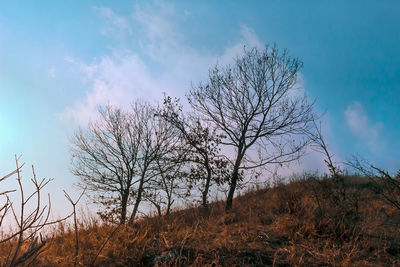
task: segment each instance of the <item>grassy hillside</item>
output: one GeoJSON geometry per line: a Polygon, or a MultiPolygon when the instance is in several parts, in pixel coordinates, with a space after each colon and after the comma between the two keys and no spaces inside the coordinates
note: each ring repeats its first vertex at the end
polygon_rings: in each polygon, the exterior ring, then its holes
{"type": "MultiPolygon", "coordinates": [[[[209,211],[198,208],[190,208],[175,212],[168,217],[155,217],[143,219],[132,225],[125,225],[118,228],[96,258],[96,254],[116,226],[101,225],[95,220],[87,220],[79,223],[79,265],[84,266],[93,264],[99,266],[263,266],[400,266],[400,213],[372,190],[368,180],[358,177],[346,177],[344,188],[339,188],[329,179],[303,179],[238,196],[234,202],[234,209],[228,215],[224,211],[224,202],[211,203],[209,211]]],[[[70,266],[74,263],[75,239],[74,232],[62,224],[54,228],[51,235],[41,253],[29,262],[32,266],[70,266]]],[[[2,255],[0,246],[0,258],[3,262],[6,255],[2,255]]]]}

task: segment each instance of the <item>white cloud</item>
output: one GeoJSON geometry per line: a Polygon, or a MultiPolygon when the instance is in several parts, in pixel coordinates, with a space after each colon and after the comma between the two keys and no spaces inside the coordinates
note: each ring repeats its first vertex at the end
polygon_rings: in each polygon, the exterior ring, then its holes
{"type": "Polygon", "coordinates": [[[56,72],[54,67],[52,67],[48,70],[48,74],[51,78],[55,78],[56,76],[56,72]]]}
{"type": "Polygon", "coordinates": [[[89,119],[95,117],[98,106],[110,104],[128,107],[132,99],[142,98],[151,99],[154,95],[159,94],[159,90],[160,86],[157,82],[151,75],[144,62],[140,59],[138,55],[125,53],[121,55],[105,56],[99,62],[88,65],[81,63],[78,64],[80,70],[86,76],[84,77],[91,85],[91,90],[86,93],[84,100],[79,100],[72,106],[66,108],[61,117],[71,119],[79,124],[83,124],[87,123],[89,119]]]}
{"type": "MultiPolygon", "coordinates": [[[[250,28],[242,24],[238,32],[239,40],[233,45],[226,48],[222,54],[214,54],[199,50],[186,44],[177,26],[177,18],[188,17],[187,13],[177,14],[173,6],[162,2],[156,2],[155,8],[136,5],[133,14],[128,17],[119,16],[112,9],[101,7],[95,7],[96,12],[104,18],[104,24],[101,31],[111,38],[118,38],[132,33],[132,42],[136,42],[139,48],[134,49],[132,45],[121,47],[114,47],[110,54],[101,56],[97,61],[88,63],[69,57],[64,58],[67,63],[76,65],[81,72],[85,81],[89,84],[90,88],[83,97],[65,109],[60,116],[65,119],[70,119],[79,124],[84,124],[96,114],[97,107],[109,103],[122,106],[127,106],[132,99],[143,98],[150,100],[160,100],[163,92],[180,97],[190,88],[191,82],[196,83],[206,78],[209,68],[218,62],[222,65],[232,62],[233,58],[242,52],[244,44],[250,47],[256,46],[260,47],[261,43],[256,33],[250,28]]],[[[121,42],[119,45],[128,43],[121,42]]]]}
{"type": "Polygon", "coordinates": [[[64,57],[64,61],[68,63],[76,63],[77,62],[75,58],[69,56],[65,56],[67,57],[64,57]]]}
{"type": "Polygon", "coordinates": [[[118,16],[118,15],[114,13],[112,9],[104,7],[93,7],[93,9],[100,17],[104,18],[104,24],[101,29],[101,33],[106,36],[113,37],[119,39],[123,38],[127,34],[131,34],[132,30],[131,25],[128,19],[122,16],[118,16]]]}
{"type": "Polygon", "coordinates": [[[156,7],[154,8],[147,6],[140,6],[138,3],[135,7],[135,10],[132,15],[132,18],[137,22],[144,28],[144,32],[147,37],[151,40],[165,40],[171,41],[179,35],[175,30],[174,23],[175,10],[173,6],[162,2],[156,2],[156,7]]]}
{"type": "Polygon", "coordinates": [[[243,47],[246,46],[252,48],[252,47],[256,47],[261,48],[262,44],[254,30],[243,24],[241,25],[240,26],[240,31],[239,31],[241,38],[236,44],[231,47],[228,47],[223,55],[219,58],[219,62],[222,65],[228,64],[232,62],[232,59],[239,55],[243,52],[243,47]]]}
{"type": "Polygon", "coordinates": [[[377,152],[381,151],[384,147],[384,143],[381,136],[381,132],[383,128],[383,123],[375,123],[371,122],[368,116],[363,107],[360,103],[357,101],[347,107],[344,113],[346,119],[347,125],[352,134],[356,137],[363,143],[367,145],[368,149],[372,152],[377,152]]]}

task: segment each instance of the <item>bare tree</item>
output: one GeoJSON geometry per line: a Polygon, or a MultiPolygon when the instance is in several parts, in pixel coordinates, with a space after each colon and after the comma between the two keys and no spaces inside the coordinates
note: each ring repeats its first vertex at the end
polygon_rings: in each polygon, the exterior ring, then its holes
{"type": "Polygon", "coordinates": [[[175,202],[176,198],[182,198],[190,196],[190,189],[184,184],[183,179],[184,175],[182,171],[183,161],[174,162],[173,158],[164,158],[166,157],[157,159],[157,165],[159,169],[158,176],[153,179],[150,184],[150,189],[145,195],[145,199],[153,205],[156,209],[159,216],[165,215],[169,215],[172,207],[175,202]],[[165,210],[165,213],[162,211],[165,210]]]}
{"type": "Polygon", "coordinates": [[[352,226],[348,225],[345,227],[355,227],[357,222],[359,222],[359,202],[362,188],[354,188],[350,186],[346,186],[345,179],[343,172],[338,164],[334,159],[335,155],[330,152],[322,131],[321,122],[317,123],[314,119],[312,123],[313,126],[307,133],[311,141],[311,148],[325,156],[324,161],[331,174],[331,179],[314,179],[315,185],[311,183],[314,197],[318,205],[318,218],[323,219],[326,215],[333,221],[337,220],[337,218],[346,219],[351,218],[352,226]]]}
{"type": "Polygon", "coordinates": [[[126,221],[128,201],[134,186],[139,183],[136,173],[140,141],[141,135],[135,130],[136,123],[128,113],[118,108],[108,106],[99,110],[100,115],[100,119],[93,123],[90,123],[87,129],[80,129],[74,136],[71,141],[72,173],[80,178],[81,186],[94,194],[96,199],[102,204],[108,207],[117,202],[115,207],[111,212],[119,211],[119,219],[122,224],[126,221]]]}
{"type": "Polygon", "coordinates": [[[201,114],[203,119],[214,126],[224,138],[221,143],[234,149],[234,155],[230,158],[233,167],[229,182],[230,187],[227,198],[226,209],[231,209],[233,197],[238,183],[241,171],[258,168],[275,163],[283,164],[298,159],[307,142],[306,138],[295,138],[306,130],[312,120],[312,106],[305,96],[296,96],[298,77],[298,71],[303,66],[299,60],[288,56],[286,52],[279,53],[276,47],[266,47],[261,52],[256,48],[249,50],[244,49],[244,55],[236,58],[234,64],[225,68],[221,68],[217,66],[209,71],[209,80],[205,83],[201,83],[189,92],[188,97],[189,102],[194,109],[201,114]]]}
{"type": "Polygon", "coordinates": [[[322,132],[321,122],[317,123],[318,122],[314,119],[312,122],[313,128],[309,129],[311,130],[306,133],[309,135],[311,142],[312,147],[315,151],[324,155],[325,155],[325,157],[324,161],[332,175],[336,178],[340,175],[341,171],[339,166],[334,162],[334,155],[329,152],[328,146],[325,141],[325,139],[322,132]]]}
{"type": "Polygon", "coordinates": [[[49,194],[48,197],[48,204],[43,206],[42,199],[42,194],[43,188],[52,180],[48,179],[37,180],[35,171],[32,165],[32,170],[33,178],[31,179],[34,189],[32,193],[26,194],[23,184],[21,175],[23,164],[19,165],[19,159],[15,155],[16,170],[1,178],[0,182],[14,175],[17,175],[18,190],[10,190],[1,192],[0,195],[6,198],[5,204],[0,208],[0,229],[2,234],[3,232],[1,227],[7,215],[13,218],[17,227],[12,231],[8,231],[6,235],[0,236],[0,244],[9,242],[9,253],[5,261],[1,263],[4,266],[17,266],[25,263],[30,259],[34,259],[36,255],[42,251],[46,244],[46,240],[41,236],[41,231],[45,226],[58,223],[69,218],[72,214],[58,220],[50,220],[51,202],[49,194]],[[11,201],[9,194],[16,191],[19,192],[19,207],[11,201]]]}
{"type": "Polygon", "coordinates": [[[346,197],[347,192],[345,183],[343,175],[343,172],[338,164],[334,159],[335,155],[330,152],[322,132],[322,125],[320,121],[318,124],[315,118],[312,122],[313,127],[307,131],[307,135],[308,135],[311,141],[311,147],[315,151],[324,155],[325,157],[324,161],[328,169],[331,174],[333,179],[333,183],[331,196],[334,197],[336,205],[341,205],[345,201],[347,196],[346,197]]]}
{"type": "Polygon", "coordinates": [[[94,197],[110,211],[104,214],[105,218],[118,212],[120,217],[120,223],[124,224],[128,217],[128,206],[133,203],[133,209],[128,220],[133,221],[138,211],[143,195],[150,181],[159,174],[155,160],[168,154],[173,148],[176,137],[173,130],[168,129],[168,124],[154,115],[154,108],[146,102],[141,103],[138,101],[131,104],[131,111],[122,111],[121,109],[109,106],[100,110],[100,119],[94,123],[90,123],[86,130],[79,129],[72,140],[72,172],[80,178],[81,186],[94,193],[94,197]]]}
{"type": "Polygon", "coordinates": [[[132,115],[136,123],[136,131],[140,133],[141,139],[140,137],[138,160],[138,165],[139,187],[137,191],[132,192],[136,200],[134,206],[130,219],[130,223],[134,220],[138,211],[139,205],[142,200],[143,194],[148,187],[150,182],[160,175],[161,172],[169,170],[167,168],[159,166],[163,162],[169,162],[162,159],[168,159],[174,152],[179,142],[178,136],[175,130],[161,118],[156,115],[156,110],[148,104],[141,104],[137,102],[132,107],[132,115]]]}
{"type": "Polygon", "coordinates": [[[229,162],[225,157],[220,155],[220,145],[222,137],[215,132],[217,131],[204,123],[194,114],[185,114],[180,104],[178,99],[172,99],[168,95],[164,100],[163,108],[158,111],[158,114],[175,128],[180,134],[181,140],[181,144],[178,148],[177,152],[180,157],[179,161],[183,161],[189,164],[189,171],[184,174],[188,179],[188,186],[191,187],[195,184],[200,181],[204,183],[200,189],[202,197],[202,204],[204,208],[208,208],[208,194],[213,183],[218,184],[222,183],[226,177],[226,170],[229,162]]]}

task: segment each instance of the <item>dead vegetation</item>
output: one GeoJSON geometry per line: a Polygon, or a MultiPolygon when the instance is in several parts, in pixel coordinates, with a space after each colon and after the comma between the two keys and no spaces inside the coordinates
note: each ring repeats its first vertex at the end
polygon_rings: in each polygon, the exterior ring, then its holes
{"type": "MultiPolygon", "coordinates": [[[[211,203],[208,210],[196,207],[173,212],[168,216],[158,216],[141,219],[132,224],[118,225],[102,225],[99,221],[89,218],[78,220],[80,254],[77,259],[74,227],[68,227],[63,221],[48,234],[47,242],[42,251],[30,264],[37,266],[69,266],[76,260],[78,266],[234,266],[398,266],[400,262],[400,211],[388,203],[374,189],[370,179],[357,176],[344,177],[346,198],[337,203],[336,189],[331,178],[308,175],[286,184],[247,193],[237,198],[237,204],[230,213],[224,213],[224,202],[211,203]]],[[[4,251],[5,244],[1,244],[0,252],[4,251]]]]}

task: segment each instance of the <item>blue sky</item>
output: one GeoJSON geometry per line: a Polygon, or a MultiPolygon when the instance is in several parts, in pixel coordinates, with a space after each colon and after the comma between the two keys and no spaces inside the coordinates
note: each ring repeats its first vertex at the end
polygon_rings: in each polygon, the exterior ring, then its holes
{"type": "MultiPolygon", "coordinates": [[[[227,64],[244,46],[261,46],[267,43],[288,49],[290,55],[298,57],[305,63],[301,72],[305,91],[312,99],[317,98],[317,110],[325,111],[324,128],[329,145],[339,160],[345,160],[355,153],[391,171],[400,169],[400,28],[400,1],[167,1],[71,1],[1,1],[0,6],[0,175],[13,168],[13,154],[22,154],[25,163],[36,165],[38,176],[55,178],[50,190],[71,189],[71,185],[78,180],[69,173],[68,139],[79,125],[84,125],[93,115],[97,105],[109,103],[125,106],[134,98],[159,100],[163,91],[181,98],[190,87],[190,83],[205,80],[209,66],[227,64]]],[[[314,169],[320,166],[311,154],[300,169],[314,169]]]]}

